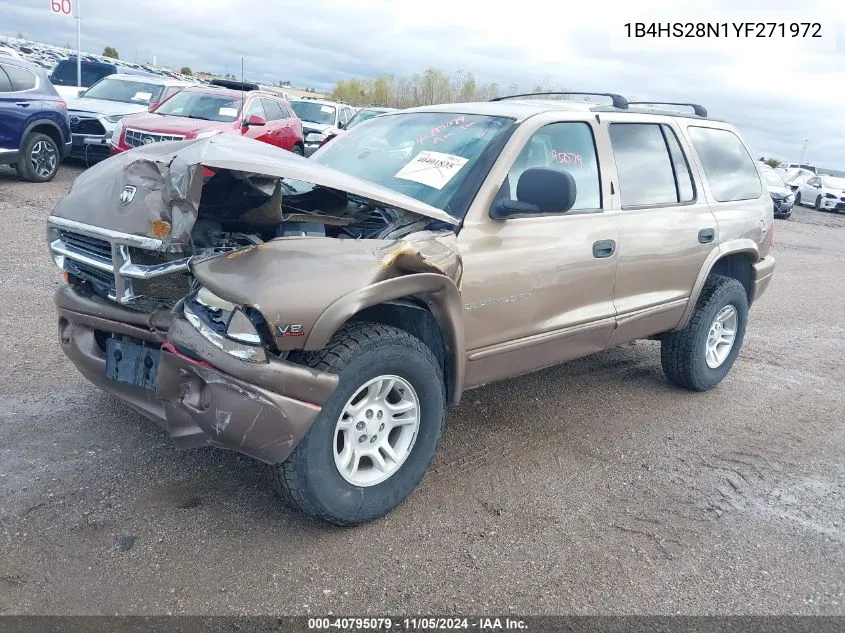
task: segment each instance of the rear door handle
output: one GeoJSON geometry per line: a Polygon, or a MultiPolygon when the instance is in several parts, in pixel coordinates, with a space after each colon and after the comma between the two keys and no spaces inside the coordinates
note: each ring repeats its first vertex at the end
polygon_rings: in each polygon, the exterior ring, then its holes
{"type": "Polygon", "coordinates": [[[22,107],[28,107],[31,105],[30,102],[16,102],[16,105],[22,107]]]}
{"type": "Polygon", "coordinates": [[[597,258],[606,258],[612,256],[615,251],[615,247],[616,245],[614,240],[601,240],[593,243],[593,255],[597,258]]]}
{"type": "Polygon", "coordinates": [[[707,228],[705,229],[701,229],[698,233],[698,241],[701,243],[708,243],[712,242],[715,238],[715,229],[711,228],[707,228]]]}

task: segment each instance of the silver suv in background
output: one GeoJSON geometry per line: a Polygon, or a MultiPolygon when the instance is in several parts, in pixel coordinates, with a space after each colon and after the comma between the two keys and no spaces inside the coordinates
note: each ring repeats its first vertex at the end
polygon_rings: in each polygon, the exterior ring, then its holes
{"type": "Polygon", "coordinates": [[[109,156],[110,141],[122,118],[127,115],[149,110],[191,84],[185,81],[156,76],[148,76],[133,74],[112,74],[98,81],[77,97],[67,99],[73,143],[70,155],[87,161],[104,159],[109,156]]]}
{"type": "Polygon", "coordinates": [[[341,127],[347,124],[356,112],[355,108],[345,103],[329,100],[304,98],[289,102],[291,107],[302,122],[305,145],[305,156],[309,156],[318,149],[325,140],[336,135],[341,127]]]}

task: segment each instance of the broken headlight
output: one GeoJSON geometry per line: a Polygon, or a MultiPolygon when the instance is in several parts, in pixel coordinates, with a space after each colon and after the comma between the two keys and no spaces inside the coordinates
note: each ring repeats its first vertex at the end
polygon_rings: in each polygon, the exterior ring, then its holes
{"type": "Polygon", "coordinates": [[[204,286],[191,298],[186,300],[183,309],[185,318],[210,342],[227,353],[242,360],[253,362],[266,362],[267,358],[259,331],[244,309],[215,295],[204,286]]]}

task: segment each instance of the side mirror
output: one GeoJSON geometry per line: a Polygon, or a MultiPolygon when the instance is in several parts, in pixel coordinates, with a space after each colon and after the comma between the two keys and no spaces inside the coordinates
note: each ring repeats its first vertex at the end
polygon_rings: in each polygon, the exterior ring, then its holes
{"type": "Polygon", "coordinates": [[[266,125],[266,120],[258,115],[250,115],[247,120],[243,122],[242,127],[245,128],[253,126],[262,126],[266,125]]]}
{"type": "Polygon", "coordinates": [[[542,168],[531,168],[524,171],[518,180],[516,194],[517,200],[501,199],[495,201],[490,210],[490,217],[499,220],[515,215],[555,213],[560,213],[568,211],[573,207],[576,199],[577,191],[575,180],[570,173],[554,169],[542,168]]]}

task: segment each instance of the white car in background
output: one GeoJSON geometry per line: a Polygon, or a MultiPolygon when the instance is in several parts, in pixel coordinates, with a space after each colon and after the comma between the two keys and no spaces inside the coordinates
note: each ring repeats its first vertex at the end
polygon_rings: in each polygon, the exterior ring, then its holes
{"type": "Polygon", "coordinates": [[[328,138],[337,134],[343,125],[347,124],[352,117],[356,113],[356,109],[347,104],[329,100],[304,98],[288,102],[297,116],[302,122],[305,145],[305,156],[310,156],[328,138]]]}
{"type": "Polygon", "coordinates": [[[835,211],[845,211],[845,178],[825,175],[811,177],[798,187],[796,195],[796,204],[813,207],[818,210],[835,211]]]}
{"type": "Polygon", "coordinates": [[[67,99],[69,120],[73,139],[73,144],[70,156],[89,160],[98,160],[109,156],[111,138],[121,119],[127,115],[149,110],[191,84],[185,81],[171,79],[161,76],[152,76],[129,74],[113,74],[101,79],[77,97],[67,99]]]}

